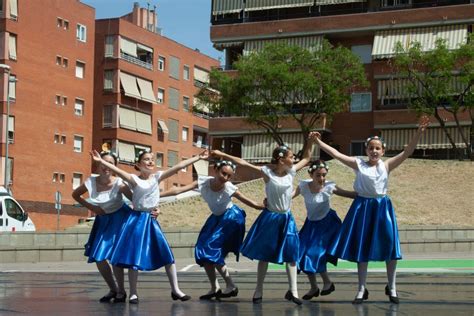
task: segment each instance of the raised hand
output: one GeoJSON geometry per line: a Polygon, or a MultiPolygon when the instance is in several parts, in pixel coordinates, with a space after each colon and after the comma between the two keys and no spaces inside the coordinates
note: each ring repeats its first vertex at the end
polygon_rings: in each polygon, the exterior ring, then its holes
{"type": "Polygon", "coordinates": [[[95,150],[91,150],[90,153],[91,158],[96,162],[100,162],[102,158],[101,157],[99,153],[95,150]]]}
{"type": "Polygon", "coordinates": [[[220,158],[224,155],[223,154],[221,151],[217,150],[211,150],[211,156],[215,157],[220,158]]]}
{"type": "Polygon", "coordinates": [[[201,153],[199,154],[199,158],[205,160],[209,158],[209,152],[207,149],[205,150],[201,153]]]}

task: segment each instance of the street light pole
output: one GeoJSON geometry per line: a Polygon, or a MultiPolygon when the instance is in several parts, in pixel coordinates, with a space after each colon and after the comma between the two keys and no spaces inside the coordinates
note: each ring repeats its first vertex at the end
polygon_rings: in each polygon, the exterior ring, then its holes
{"type": "Polygon", "coordinates": [[[8,78],[7,85],[7,111],[6,115],[5,132],[5,157],[4,180],[4,186],[8,193],[10,193],[8,174],[9,145],[8,132],[9,127],[10,107],[10,74],[11,70],[9,65],[4,64],[0,64],[0,69],[3,69],[5,74],[7,74],[8,78]]]}

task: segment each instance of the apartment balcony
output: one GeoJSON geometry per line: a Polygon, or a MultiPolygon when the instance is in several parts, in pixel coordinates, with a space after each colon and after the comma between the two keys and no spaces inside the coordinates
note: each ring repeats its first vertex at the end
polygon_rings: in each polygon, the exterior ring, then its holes
{"type": "Polygon", "coordinates": [[[139,66],[147,69],[152,70],[153,69],[153,65],[151,62],[147,62],[140,59],[126,54],[122,52],[120,54],[120,58],[128,62],[139,66]]]}

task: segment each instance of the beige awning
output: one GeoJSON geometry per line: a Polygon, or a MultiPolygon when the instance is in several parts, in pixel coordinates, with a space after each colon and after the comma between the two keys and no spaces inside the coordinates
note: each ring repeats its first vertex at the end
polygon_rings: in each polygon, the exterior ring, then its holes
{"type": "MultiPolygon", "coordinates": [[[[423,134],[416,147],[416,149],[443,149],[452,148],[451,144],[442,128],[438,127],[428,128],[423,134]]],[[[381,130],[381,134],[386,142],[388,150],[403,150],[408,144],[415,134],[418,129],[387,129],[385,130],[381,130]]],[[[457,147],[460,148],[466,148],[465,144],[462,140],[461,136],[457,128],[452,126],[447,128],[457,147]]],[[[469,126],[463,126],[462,129],[465,137],[469,138],[470,128],[469,126]]]]}
{"type": "Polygon", "coordinates": [[[359,2],[367,2],[367,0],[316,0],[315,3],[315,5],[330,5],[341,4],[359,2]]]}
{"type": "Polygon", "coordinates": [[[244,47],[244,52],[243,50],[244,55],[248,55],[251,52],[257,52],[262,51],[265,45],[283,43],[285,43],[291,46],[298,46],[307,49],[311,51],[316,50],[321,48],[323,36],[306,36],[304,37],[280,38],[260,40],[250,41],[245,42],[244,47]]]}
{"type": "MultiPolygon", "coordinates": [[[[277,146],[276,142],[269,136],[264,134],[251,134],[243,136],[242,151],[242,158],[252,162],[270,162],[272,157],[272,152],[277,146]]],[[[281,134],[280,136],[285,144],[290,147],[296,155],[303,147],[304,142],[302,133],[287,133],[285,134],[281,134]]],[[[318,152],[315,147],[311,156],[316,158],[318,152]]]]}
{"type": "Polygon", "coordinates": [[[212,15],[227,14],[233,13],[237,13],[241,11],[243,7],[243,1],[241,0],[214,0],[213,2],[212,15]]]}
{"type": "Polygon", "coordinates": [[[145,101],[147,101],[153,103],[157,103],[153,90],[152,82],[150,81],[139,78],[137,78],[138,85],[140,90],[141,98],[145,101]]]}
{"type": "Polygon", "coordinates": [[[467,39],[467,25],[448,25],[442,26],[421,28],[388,30],[376,32],[372,52],[373,59],[393,57],[395,54],[395,49],[397,42],[401,42],[404,49],[408,48],[415,42],[419,42],[423,51],[429,51],[434,49],[435,47],[436,40],[440,38],[446,40],[447,47],[452,50],[456,49],[461,45],[466,43],[467,39]]]}
{"type": "Polygon", "coordinates": [[[263,10],[283,8],[298,7],[313,6],[313,1],[307,0],[247,0],[245,8],[246,11],[252,11],[263,10]]]}
{"type": "Polygon", "coordinates": [[[194,168],[195,168],[196,172],[199,176],[207,176],[208,174],[209,162],[205,160],[199,160],[193,164],[194,168]]]}
{"type": "Polygon", "coordinates": [[[152,134],[151,117],[151,115],[145,113],[139,112],[135,112],[136,120],[136,125],[137,131],[143,132],[148,134],[152,134]]]}
{"type": "Polygon", "coordinates": [[[165,122],[161,120],[158,120],[158,123],[164,134],[165,133],[169,133],[169,130],[165,122]]]}
{"type": "Polygon", "coordinates": [[[151,48],[142,44],[138,43],[136,44],[137,46],[137,48],[148,52],[153,53],[153,48],[151,48]]]}
{"type": "Polygon", "coordinates": [[[10,17],[18,17],[18,5],[17,0],[11,0],[9,1],[10,13],[10,17]]]}
{"type": "Polygon", "coordinates": [[[231,47],[239,47],[244,45],[244,42],[242,41],[231,41],[229,42],[218,42],[213,44],[214,48],[219,49],[223,49],[231,47]]]}
{"type": "Polygon", "coordinates": [[[120,79],[125,95],[135,98],[140,99],[142,99],[140,92],[137,85],[137,78],[131,75],[121,72],[120,73],[120,79]]]}
{"type": "Polygon", "coordinates": [[[119,141],[118,144],[118,155],[120,160],[123,161],[132,162],[132,164],[135,160],[135,149],[134,145],[126,143],[119,141]]]}
{"type": "Polygon", "coordinates": [[[119,107],[119,123],[121,128],[131,129],[132,130],[136,130],[137,128],[135,111],[123,107],[119,107]]]}
{"type": "Polygon", "coordinates": [[[195,67],[194,68],[194,79],[203,83],[209,83],[209,72],[205,70],[195,67]]]}
{"type": "Polygon", "coordinates": [[[15,35],[9,34],[8,51],[9,49],[9,59],[14,60],[18,59],[17,58],[17,48],[16,50],[17,45],[16,41],[17,37],[15,35]]]}
{"type": "Polygon", "coordinates": [[[121,52],[126,53],[126,54],[134,57],[138,57],[137,52],[137,44],[122,37],[120,37],[120,48],[121,52]]]}

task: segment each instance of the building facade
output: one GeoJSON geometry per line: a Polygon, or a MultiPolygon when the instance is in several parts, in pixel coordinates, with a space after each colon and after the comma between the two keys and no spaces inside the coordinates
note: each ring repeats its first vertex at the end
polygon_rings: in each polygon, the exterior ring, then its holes
{"type": "MultiPolygon", "coordinates": [[[[210,69],[219,65],[218,61],[159,34],[154,10],[144,9],[135,4],[131,13],[119,18],[98,20],[96,23],[95,52],[94,129],[93,147],[99,149],[104,146],[117,153],[119,158],[119,167],[134,173],[133,166],[135,157],[140,150],[150,150],[155,154],[156,167],[166,169],[183,160],[198,154],[208,147],[208,112],[197,113],[192,110],[195,101],[194,96],[200,87],[208,83],[210,69]]],[[[162,189],[189,184],[196,176],[198,169],[207,167],[196,164],[182,170],[178,174],[161,183],[162,189]]]]}
{"type": "MultiPolygon", "coordinates": [[[[394,154],[402,150],[416,130],[417,120],[415,113],[409,110],[406,94],[403,90],[403,79],[398,77],[389,62],[394,55],[395,44],[400,40],[405,46],[418,40],[425,51],[432,48],[437,38],[446,39],[449,47],[453,49],[466,42],[466,36],[471,33],[474,20],[474,6],[470,0],[447,1],[437,0],[300,0],[289,1],[270,0],[213,0],[211,16],[211,40],[216,48],[225,51],[226,60],[224,70],[232,75],[232,65],[241,55],[260,50],[268,43],[281,42],[307,47],[317,46],[324,37],[333,45],[341,45],[352,50],[362,60],[370,87],[353,93],[347,111],[336,115],[330,123],[325,122],[318,129],[325,132],[324,138],[346,154],[364,155],[364,140],[370,135],[378,134],[384,136],[388,143],[387,154],[394,154]]],[[[215,118],[210,121],[211,138],[218,143],[224,138],[233,137],[232,151],[247,159],[260,155],[269,156],[269,148],[265,154],[258,153],[258,148],[264,141],[222,123],[231,118],[215,118]]],[[[444,158],[452,156],[449,142],[434,118],[430,128],[420,141],[415,156],[444,158]]],[[[461,124],[467,136],[471,123],[468,112],[461,114],[461,124]]],[[[448,112],[442,112],[446,125],[455,130],[454,118],[448,112]]],[[[459,147],[466,147],[457,135],[455,140],[459,147]]]]}
{"type": "MultiPolygon", "coordinates": [[[[92,134],[94,57],[95,9],[74,0],[54,0],[34,1],[0,0],[0,74],[2,82],[0,90],[2,112],[1,127],[1,175],[0,184],[8,188],[27,211],[39,229],[51,229],[62,228],[76,224],[78,218],[87,216],[87,211],[73,206],[71,192],[91,171],[88,151],[92,144],[92,134]],[[57,191],[62,195],[62,205],[59,214],[55,205],[57,191]]],[[[10,209],[6,212],[16,212],[10,209]]]]}

